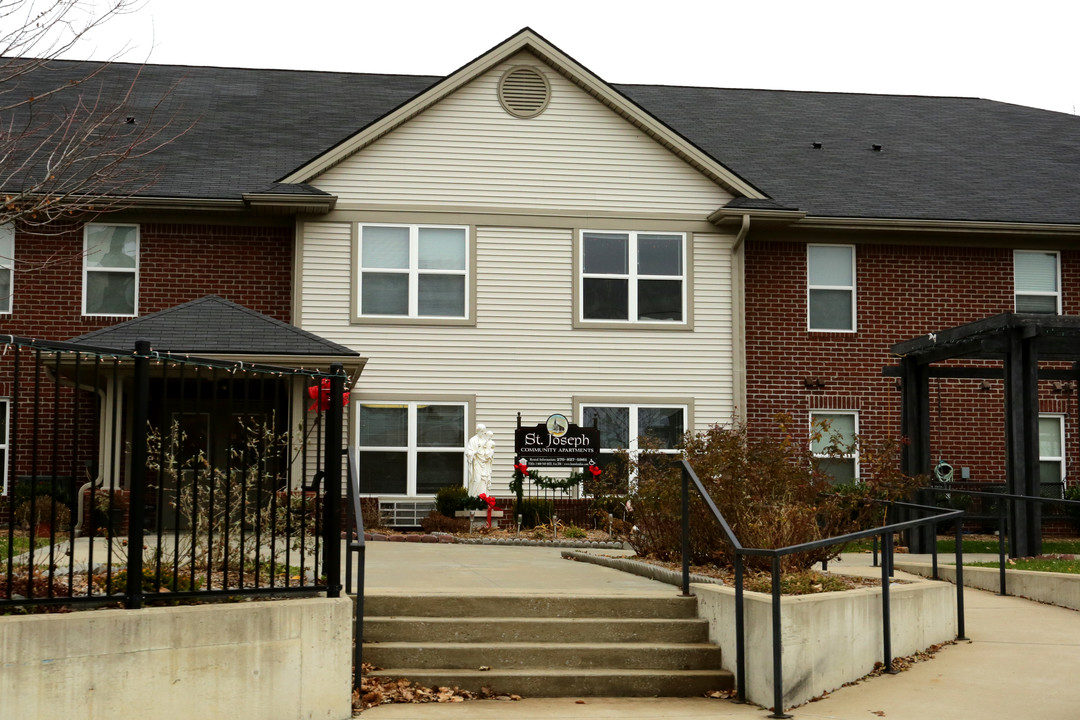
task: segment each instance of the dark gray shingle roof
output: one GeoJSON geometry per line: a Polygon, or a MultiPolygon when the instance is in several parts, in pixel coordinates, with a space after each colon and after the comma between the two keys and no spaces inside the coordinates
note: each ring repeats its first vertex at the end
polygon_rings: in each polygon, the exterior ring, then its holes
{"type": "Polygon", "coordinates": [[[137,340],[149,340],[153,349],[159,352],[198,354],[329,356],[360,357],[356,351],[214,295],[207,296],[70,339],[70,343],[119,350],[132,350],[137,340]]]}
{"type": "MultiPolygon", "coordinates": [[[[766,194],[780,207],[801,209],[814,216],[1027,222],[1080,224],[1080,117],[978,99],[632,85],[615,85],[620,92],[766,194]]],[[[273,183],[439,81],[437,77],[200,67],[114,64],[80,88],[87,97],[126,90],[139,70],[133,101],[125,112],[146,123],[169,119],[171,130],[191,129],[140,162],[159,169],[157,182],[139,194],[187,198],[239,198],[245,192],[284,192],[273,183]]],[[[94,64],[57,60],[49,70],[21,79],[16,93],[33,94],[63,78],[82,76],[94,64]]],[[[61,93],[47,102],[61,102],[70,93],[61,93]]]]}
{"type": "Polygon", "coordinates": [[[1065,223],[1080,222],[1080,117],[973,98],[905,96],[621,85],[616,88],[784,206],[793,206],[817,216],[1065,223]]]}

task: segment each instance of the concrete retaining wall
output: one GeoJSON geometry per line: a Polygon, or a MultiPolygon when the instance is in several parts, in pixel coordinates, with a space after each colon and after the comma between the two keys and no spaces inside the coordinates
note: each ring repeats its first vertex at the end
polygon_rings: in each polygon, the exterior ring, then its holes
{"type": "MultiPolygon", "coordinates": [[[[880,587],[782,598],[784,708],[792,707],[872,672],[875,663],[883,660],[880,587]]],[[[909,655],[937,643],[956,639],[955,587],[943,582],[919,582],[890,586],[893,656],[909,655]]],[[[747,699],[768,708],[773,705],[771,599],[766,593],[745,592],[747,699]]],[[[710,621],[710,640],[723,648],[723,667],[735,673],[734,589],[710,584],[693,584],[700,616],[710,621]]]]}
{"type": "Polygon", "coordinates": [[[79,718],[83,720],[225,718],[232,720],[342,720],[351,717],[351,599],[305,599],[126,610],[105,610],[0,618],[0,718],[79,718]]]}
{"type": "MultiPolygon", "coordinates": [[[[1006,569],[1006,594],[1073,609],[1080,610],[1080,574],[1056,573],[1006,569]]],[[[965,565],[963,570],[965,587],[971,587],[1000,593],[1000,574],[998,568],[969,567],[965,565]]],[[[932,575],[932,565],[928,563],[895,562],[896,569],[926,577],[932,575]]],[[[955,566],[938,563],[938,574],[940,578],[955,583],[955,566]]]]}

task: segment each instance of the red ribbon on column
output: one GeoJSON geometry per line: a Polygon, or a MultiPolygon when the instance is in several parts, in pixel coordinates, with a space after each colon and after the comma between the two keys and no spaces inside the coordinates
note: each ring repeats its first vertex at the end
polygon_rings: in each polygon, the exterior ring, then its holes
{"type": "MultiPolygon", "coordinates": [[[[324,411],[328,410],[330,406],[331,382],[330,378],[323,378],[318,385],[309,386],[307,390],[309,397],[314,401],[308,408],[309,411],[319,410],[324,411]]],[[[342,392],[342,408],[348,404],[350,395],[349,391],[342,392]]]]}
{"type": "Polygon", "coordinates": [[[496,506],[496,499],[485,494],[481,493],[478,498],[487,504],[487,527],[491,528],[492,515],[492,511],[496,506]]]}

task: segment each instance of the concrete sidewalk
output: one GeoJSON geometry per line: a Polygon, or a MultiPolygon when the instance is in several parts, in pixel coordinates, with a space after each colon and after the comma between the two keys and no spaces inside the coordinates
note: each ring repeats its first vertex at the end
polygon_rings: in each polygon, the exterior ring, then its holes
{"type": "MultiPolygon", "coordinates": [[[[1080,716],[1080,684],[1075,679],[1080,663],[1080,612],[969,589],[965,593],[967,635],[971,640],[946,647],[933,659],[894,676],[883,676],[835,691],[822,701],[787,710],[794,718],[856,720],[884,717],[894,720],[925,720],[937,718],[1037,718],[1041,720],[1074,720],[1080,716]]],[[[544,548],[374,543],[368,544],[367,593],[484,593],[643,594],[672,595],[678,588],[605,568],[561,559],[559,549],[544,548]]],[[[702,698],[580,698],[530,698],[517,702],[478,701],[452,704],[386,705],[366,710],[361,716],[378,720],[480,720],[510,717],[522,720],[542,720],[633,717],[666,719],[763,718],[770,714],[758,707],[702,698]]],[[[830,570],[877,574],[868,554],[853,554],[830,566],[830,570]]]]}

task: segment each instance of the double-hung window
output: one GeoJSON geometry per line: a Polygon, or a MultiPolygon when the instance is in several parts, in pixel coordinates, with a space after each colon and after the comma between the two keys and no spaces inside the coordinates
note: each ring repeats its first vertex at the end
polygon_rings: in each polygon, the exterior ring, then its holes
{"type": "Polygon", "coordinates": [[[1061,314],[1060,274],[1060,255],[1056,252],[1028,251],[1014,250],[1014,277],[1015,311],[1019,313],[1036,313],[1061,314]]]}
{"type": "Polygon", "coordinates": [[[441,488],[450,486],[461,487],[465,484],[466,403],[387,402],[383,403],[365,402],[358,405],[360,464],[360,491],[365,494],[400,495],[433,495],[441,488]]]}
{"type": "Polygon", "coordinates": [[[360,224],[358,307],[360,316],[400,318],[452,318],[463,319],[468,317],[469,251],[468,228],[459,226],[360,224]]]}
{"type": "Polygon", "coordinates": [[[844,484],[858,480],[858,455],[855,441],[858,430],[858,414],[853,411],[829,411],[811,411],[811,451],[818,460],[818,469],[830,477],[833,484],[844,484]]]}
{"type": "Polygon", "coordinates": [[[84,231],[83,296],[82,315],[113,316],[135,316],[137,312],[139,269],[139,225],[87,224],[84,231]]]}
{"type": "Polygon", "coordinates": [[[1062,498],[1065,473],[1064,436],[1064,417],[1060,415],[1040,415],[1038,419],[1039,447],[1039,480],[1041,487],[1041,496],[1062,498]]]}
{"type": "Polygon", "coordinates": [[[13,224],[9,223],[0,226],[0,314],[7,314],[12,312],[14,256],[15,233],[13,224]]]}
{"type": "Polygon", "coordinates": [[[687,429],[687,405],[635,404],[614,404],[590,403],[581,405],[581,427],[597,427],[600,435],[600,458],[597,464],[604,468],[612,461],[616,450],[624,449],[633,454],[639,449],[640,439],[646,437],[659,452],[677,453],[687,429]]]}
{"type": "Polygon", "coordinates": [[[686,235],[681,233],[583,231],[581,235],[581,320],[588,321],[657,323],[686,323],[686,235]]]}
{"type": "Polygon", "coordinates": [[[855,247],[848,245],[807,245],[807,287],[808,329],[812,331],[829,331],[852,332],[856,330],[855,247]]]}

